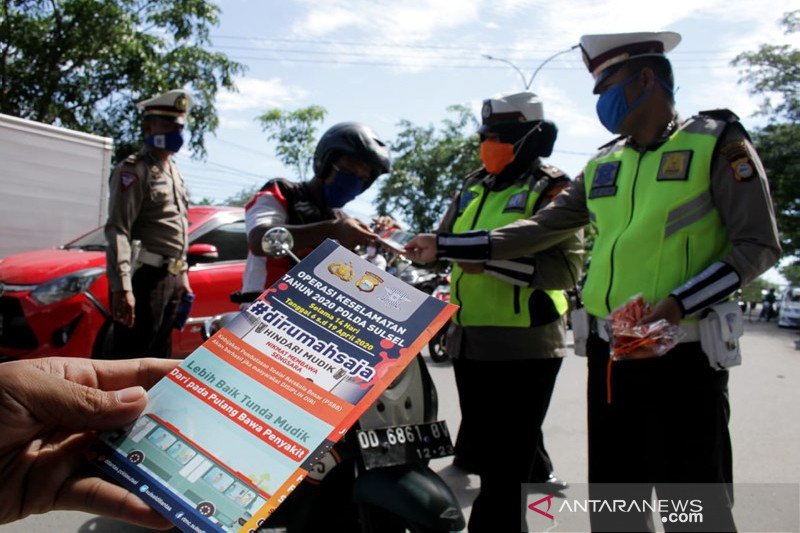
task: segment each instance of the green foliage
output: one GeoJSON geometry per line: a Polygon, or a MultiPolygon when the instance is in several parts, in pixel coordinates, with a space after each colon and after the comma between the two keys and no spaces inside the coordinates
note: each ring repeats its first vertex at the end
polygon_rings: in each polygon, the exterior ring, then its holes
{"type": "Polygon", "coordinates": [[[248,188],[243,189],[237,193],[225,199],[221,205],[230,206],[237,206],[241,207],[245,206],[250,199],[251,199],[260,188],[257,184],[248,188]]]}
{"type": "MultiPolygon", "coordinates": [[[[770,183],[784,254],[796,256],[800,250],[800,154],[800,86],[800,50],[788,45],[763,44],[757,51],[740,54],[733,63],[743,68],[741,81],[749,83],[753,94],[765,94],[761,112],[769,116],[771,124],[753,134],[753,139],[766,170],[770,183]],[[769,95],[778,96],[776,101],[769,95]]],[[[800,9],[783,15],[781,21],[787,35],[800,31],[800,9]]]]}
{"type": "Polygon", "coordinates": [[[380,214],[396,214],[416,232],[432,230],[441,218],[464,177],[480,166],[478,143],[478,136],[474,134],[479,124],[467,106],[450,106],[447,111],[455,115],[454,119],[445,119],[438,130],[432,126],[425,127],[417,126],[406,120],[400,122],[401,131],[391,146],[393,156],[392,173],[381,185],[377,198],[377,209],[380,214]]]}
{"type": "MultiPolygon", "coordinates": [[[[795,123],[800,119],[800,50],[788,45],[762,44],[756,52],[746,52],[739,55],[733,60],[733,64],[744,68],[740,71],[741,77],[740,82],[746,82],[751,86],[750,93],[758,95],[765,94],[761,112],[776,120],[785,119],[795,123]],[[776,103],[770,98],[770,94],[777,95],[780,99],[776,103]]],[[[800,31],[800,10],[784,13],[781,22],[787,35],[800,31]]]]}
{"type": "Polygon", "coordinates": [[[210,51],[209,29],[219,23],[219,9],[212,2],[203,0],[1,0],[0,8],[0,112],[94,134],[112,137],[115,143],[115,161],[137,149],[141,142],[141,113],[134,107],[136,102],[175,88],[188,88],[194,100],[189,123],[191,134],[188,145],[200,157],[205,156],[204,135],[217,129],[218,119],[213,103],[219,88],[234,89],[233,76],[244,72],[244,66],[228,59],[225,54],[210,51]]]}
{"type": "Polygon", "coordinates": [[[742,300],[749,302],[761,302],[763,297],[762,291],[765,291],[771,288],[777,288],[774,284],[767,281],[761,277],[759,277],[751,282],[751,283],[742,289],[742,300]]]}
{"type": "Polygon", "coordinates": [[[216,205],[214,199],[209,197],[203,197],[198,201],[193,203],[193,205],[204,206],[211,206],[216,205]]]}
{"type": "Polygon", "coordinates": [[[792,286],[800,286],[800,262],[794,262],[794,263],[784,266],[780,270],[780,272],[792,286]]]}
{"type": "Polygon", "coordinates": [[[772,124],[754,133],[753,139],[766,170],[769,179],[784,255],[788,256],[797,255],[800,250],[800,150],[800,123],[785,123],[781,124],[772,124]]]}
{"type": "Polygon", "coordinates": [[[327,112],[324,107],[313,105],[289,112],[278,109],[271,109],[257,118],[266,134],[268,139],[277,142],[275,152],[278,159],[286,165],[294,168],[300,180],[305,180],[310,178],[316,139],[317,126],[322,123],[327,112]]]}

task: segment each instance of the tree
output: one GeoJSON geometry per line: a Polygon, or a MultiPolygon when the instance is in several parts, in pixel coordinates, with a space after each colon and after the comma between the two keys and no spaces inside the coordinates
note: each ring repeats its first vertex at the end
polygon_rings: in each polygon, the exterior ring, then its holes
{"type": "MultiPolygon", "coordinates": [[[[793,123],[800,121],[800,50],[788,45],[762,44],[757,51],[740,53],[733,61],[733,65],[742,66],[740,83],[746,82],[751,85],[750,94],[766,94],[762,103],[761,113],[767,115],[776,120],[783,119],[793,123]],[[770,98],[770,94],[779,96],[777,104],[770,98]]],[[[785,13],[780,22],[784,26],[786,35],[800,31],[800,10],[785,13]]]]}
{"type": "Polygon", "coordinates": [[[316,105],[312,105],[289,112],[276,108],[268,111],[256,118],[261,122],[262,130],[266,132],[268,140],[277,141],[275,152],[279,160],[288,166],[293,167],[300,179],[305,180],[311,177],[310,173],[316,141],[317,125],[322,123],[327,113],[326,108],[316,105]]]}
{"type": "Polygon", "coordinates": [[[260,189],[260,185],[255,185],[242,189],[237,193],[225,199],[221,205],[230,206],[237,206],[241,207],[245,206],[250,199],[254,196],[256,192],[260,189]]]}
{"type": "Polygon", "coordinates": [[[792,264],[786,265],[780,269],[780,273],[786,278],[790,285],[796,286],[800,286],[800,262],[795,262],[792,264]]]}
{"type": "Polygon", "coordinates": [[[441,218],[463,178],[481,165],[478,154],[478,136],[474,134],[478,126],[478,122],[467,106],[457,105],[448,108],[448,112],[455,115],[455,119],[445,119],[438,130],[432,126],[425,127],[417,126],[404,119],[398,125],[403,129],[391,146],[394,157],[391,174],[381,185],[377,198],[377,209],[380,214],[398,214],[415,232],[430,231],[441,218]]]}
{"type": "Polygon", "coordinates": [[[205,155],[204,139],[206,133],[216,131],[218,119],[213,103],[219,87],[234,90],[234,76],[244,72],[244,66],[228,59],[225,54],[210,51],[209,29],[219,23],[217,6],[206,0],[114,0],[0,0],[0,112],[81,131],[112,137],[115,143],[115,161],[126,156],[141,144],[141,113],[134,107],[136,102],[173,88],[187,88],[195,100],[190,115],[190,148],[200,157],[205,155]]]}
{"type": "MultiPolygon", "coordinates": [[[[754,52],[745,52],[735,58],[733,64],[743,67],[741,82],[748,82],[752,94],[765,94],[760,113],[769,116],[770,124],[754,133],[753,138],[769,178],[784,254],[796,258],[800,247],[800,152],[797,148],[800,144],[800,50],[787,45],[763,44],[754,52]]],[[[787,34],[800,31],[800,10],[784,14],[781,20],[787,34]]]]}

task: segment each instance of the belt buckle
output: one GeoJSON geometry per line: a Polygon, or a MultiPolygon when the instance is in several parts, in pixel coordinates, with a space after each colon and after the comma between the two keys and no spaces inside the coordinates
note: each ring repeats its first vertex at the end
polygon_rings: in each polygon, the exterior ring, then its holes
{"type": "Polygon", "coordinates": [[[184,265],[184,262],[182,258],[177,258],[179,259],[174,259],[170,260],[167,268],[169,273],[173,275],[177,275],[180,274],[184,265]]]}

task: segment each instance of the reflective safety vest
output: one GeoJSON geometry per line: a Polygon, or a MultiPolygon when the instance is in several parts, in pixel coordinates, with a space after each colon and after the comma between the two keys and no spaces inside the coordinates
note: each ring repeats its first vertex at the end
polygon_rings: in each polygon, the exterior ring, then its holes
{"type": "Polygon", "coordinates": [[[710,178],[716,144],[729,122],[701,114],[684,122],[659,149],[640,153],[627,146],[624,139],[610,146],[588,163],[584,171],[586,197],[591,222],[597,232],[582,297],[587,311],[594,316],[604,317],[638,293],[653,306],[714,262],[723,258],[731,247],[727,232],[712,200],[710,178]]]}
{"type": "MultiPolygon", "coordinates": [[[[550,323],[562,316],[569,307],[564,291],[558,290],[544,291],[540,289],[515,285],[485,273],[479,274],[466,274],[454,263],[451,278],[451,302],[461,306],[452,319],[457,325],[466,326],[528,327],[550,323]]],[[[538,207],[540,195],[552,183],[548,172],[561,172],[551,167],[536,168],[530,179],[517,181],[503,190],[489,191],[479,181],[461,191],[459,206],[459,211],[452,228],[453,233],[461,233],[472,230],[491,230],[521,219],[530,217],[538,207]]]]}

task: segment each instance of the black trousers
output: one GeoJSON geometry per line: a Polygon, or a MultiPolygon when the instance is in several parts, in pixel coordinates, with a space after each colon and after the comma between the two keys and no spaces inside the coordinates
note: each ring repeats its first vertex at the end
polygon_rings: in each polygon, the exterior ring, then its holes
{"type": "MultiPolygon", "coordinates": [[[[703,523],[683,525],[689,531],[733,531],[732,455],[728,424],[730,412],[727,394],[728,371],[713,371],[699,343],[682,343],[661,357],[634,361],[616,361],[609,366],[609,345],[593,333],[588,340],[588,435],[590,499],[631,498],[649,500],[654,487],[659,499],[701,499],[703,509],[703,523]],[[599,484],[638,484],[628,486],[599,484]]],[[[650,531],[649,513],[598,513],[591,514],[592,531],[650,531]]],[[[666,531],[680,531],[682,526],[664,523],[666,531]]]]}
{"type": "Polygon", "coordinates": [[[489,532],[493,533],[520,532],[522,524],[521,484],[529,482],[538,456],[537,449],[540,445],[541,429],[548,407],[562,359],[558,358],[515,361],[479,361],[456,358],[453,362],[463,420],[467,420],[481,482],[480,492],[473,504],[468,527],[470,533],[489,532]]]}
{"type": "Polygon", "coordinates": [[[112,358],[158,357],[167,358],[171,356],[172,339],[172,331],[182,291],[183,290],[179,275],[170,274],[165,267],[158,268],[143,264],[134,274],[132,281],[135,304],[135,320],[132,329],[115,322],[112,331],[112,358]]]}

